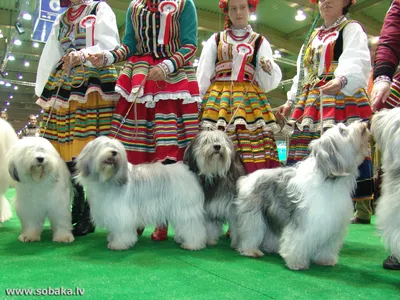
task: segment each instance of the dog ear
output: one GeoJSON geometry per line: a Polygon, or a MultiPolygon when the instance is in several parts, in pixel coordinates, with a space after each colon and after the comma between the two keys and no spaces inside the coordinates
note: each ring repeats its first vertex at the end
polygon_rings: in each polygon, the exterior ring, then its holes
{"type": "Polygon", "coordinates": [[[342,136],[346,137],[348,135],[349,131],[348,129],[343,123],[339,123],[338,126],[339,132],[342,136]]]}
{"type": "Polygon", "coordinates": [[[341,177],[349,175],[346,166],[346,160],[341,157],[340,153],[335,145],[332,140],[327,138],[328,139],[322,139],[314,140],[310,145],[311,153],[316,159],[318,168],[322,171],[325,177],[330,178],[337,177],[341,177]]]}
{"type": "Polygon", "coordinates": [[[241,176],[245,176],[247,173],[245,169],[244,165],[240,157],[240,155],[236,152],[235,151],[234,159],[233,163],[232,163],[230,168],[230,172],[229,172],[232,177],[232,179],[236,182],[241,176]]]}
{"type": "Polygon", "coordinates": [[[85,146],[81,153],[79,155],[76,160],[76,170],[79,175],[83,177],[87,177],[90,175],[92,166],[91,167],[92,161],[90,158],[90,154],[88,150],[89,149],[90,150],[88,146],[91,142],[89,144],[85,146]]]}
{"type": "Polygon", "coordinates": [[[190,170],[194,173],[197,174],[199,173],[199,169],[197,163],[197,162],[194,151],[195,147],[195,146],[197,143],[197,136],[195,139],[191,141],[184,153],[183,162],[188,165],[190,170]]]}
{"type": "Polygon", "coordinates": [[[9,173],[13,180],[18,181],[16,182],[21,182],[16,168],[14,164],[10,162],[8,166],[8,169],[9,173]]]}

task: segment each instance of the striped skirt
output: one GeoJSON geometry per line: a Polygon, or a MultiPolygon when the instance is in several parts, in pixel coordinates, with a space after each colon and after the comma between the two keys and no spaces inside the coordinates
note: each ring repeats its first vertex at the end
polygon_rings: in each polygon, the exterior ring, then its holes
{"type": "Polygon", "coordinates": [[[110,132],[111,123],[115,105],[115,101],[104,101],[98,92],[92,92],[87,97],[87,101],[83,103],[76,101],[70,101],[67,108],[62,107],[58,109],[53,109],[49,120],[50,109],[45,109],[41,130],[41,135],[50,141],[65,161],[71,161],[73,157],[78,156],[85,145],[99,136],[108,136],[110,132]]]}
{"type": "Polygon", "coordinates": [[[206,129],[217,129],[226,130],[228,135],[231,137],[248,173],[254,172],[258,169],[273,168],[280,166],[278,158],[277,149],[274,137],[274,133],[280,130],[265,93],[256,85],[245,82],[234,82],[232,86],[230,82],[217,81],[212,84],[203,98],[201,120],[201,128],[206,129]]]}
{"type": "Polygon", "coordinates": [[[111,137],[115,137],[123,143],[127,152],[128,161],[133,164],[147,163],[166,160],[181,161],[185,150],[190,142],[197,134],[199,130],[198,112],[199,90],[195,75],[195,69],[190,65],[186,66],[169,75],[166,81],[157,82],[146,80],[147,74],[151,68],[165,59],[155,59],[150,56],[132,56],[125,65],[118,79],[116,89],[121,94],[112,122],[111,137]]]}
{"type": "MultiPolygon", "coordinates": [[[[291,139],[287,162],[289,166],[306,158],[309,154],[309,145],[311,141],[320,137],[321,124],[320,103],[320,96],[319,89],[313,89],[311,90],[305,89],[292,114],[290,119],[292,122],[297,121],[300,126],[296,126],[291,139]]],[[[326,130],[338,123],[343,123],[347,125],[355,121],[369,121],[372,114],[368,98],[364,90],[360,88],[353,97],[349,97],[339,92],[336,96],[327,95],[323,95],[322,119],[323,129],[326,130]]],[[[357,190],[352,200],[372,200],[374,189],[371,157],[369,155],[359,167],[360,176],[357,180],[357,190]]]]}

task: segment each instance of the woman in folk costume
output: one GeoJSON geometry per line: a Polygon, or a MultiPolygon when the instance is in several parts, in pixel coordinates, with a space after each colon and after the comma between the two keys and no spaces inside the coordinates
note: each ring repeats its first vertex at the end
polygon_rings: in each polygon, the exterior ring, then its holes
{"type": "MultiPolygon", "coordinates": [[[[290,110],[294,105],[294,110],[288,123],[296,123],[291,141],[288,158],[288,164],[292,164],[307,157],[309,153],[308,146],[311,140],[318,138],[323,132],[339,122],[349,124],[355,121],[369,121],[371,114],[371,109],[366,91],[369,74],[371,67],[367,36],[359,23],[345,19],[345,15],[356,0],[310,0],[314,4],[318,3],[320,14],[325,23],[319,28],[312,30],[318,21],[315,21],[308,37],[300,52],[297,64],[297,74],[294,78],[291,90],[287,93],[288,101],[278,109],[278,114],[285,116],[289,114],[290,110]],[[298,94],[300,99],[295,99],[298,94]]],[[[359,168],[360,173],[356,192],[352,200],[371,200],[373,195],[372,163],[370,158],[366,158],[359,168]]],[[[370,220],[362,220],[353,218],[352,223],[370,223],[370,220]]]]}
{"type": "MultiPolygon", "coordinates": [[[[111,135],[122,141],[127,151],[129,162],[135,164],[160,161],[166,164],[182,160],[185,149],[198,132],[198,102],[200,102],[199,91],[194,68],[190,62],[194,55],[197,47],[197,15],[193,0],[133,0],[129,6],[127,13],[125,35],[121,47],[114,51],[106,51],[91,58],[92,63],[96,65],[106,65],[127,60],[118,80],[116,89],[121,95],[113,119],[111,135]]],[[[152,235],[152,240],[160,241],[167,239],[167,226],[158,226],[152,235]]]]}
{"type": "MultiPolygon", "coordinates": [[[[89,0],[60,0],[61,7],[68,7],[65,12],[57,17],[40,59],[38,68],[35,92],[39,98],[36,103],[42,107],[45,111],[41,133],[44,137],[49,140],[68,164],[69,169],[73,172],[73,160],[81,151],[86,144],[100,135],[106,135],[110,133],[111,121],[118,95],[115,91],[115,85],[117,78],[116,70],[112,65],[99,68],[94,67],[87,59],[90,53],[113,49],[119,45],[119,36],[115,16],[110,7],[104,2],[89,0]]],[[[83,188],[77,185],[72,210],[72,217],[74,225],[73,235],[84,235],[95,230],[90,221],[90,212],[88,204],[85,200],[83,188]]]]}
{"type": "Polygon", "coordinates": [[[276,88],[281,80],[282,75],[279,66],[274,62],[269,42],[261,35],[253,31],[248,23],[249,13],[255,12],[259,0],[221,0],[218,5],[226,16],[224,31],[212,35],[203,48],[198,67],[197,74],[202,100],[201,129],[223,129],[231,137],[248,173],[265,168],[273,168],[279,166],[276,143],[273,135],[280,130],[270,106],[266,93],[276,88]]]}
{"type": "MultiPolygon", "coordinates": [[[[374,81],[374,85],[371,98],[373,105],[373,110],[376,111],[386,108],[390,109],[396,107],[400,107],[400,73],[395,74],[400,62],[400,0],[394,0],[385,18],[381,32],[375,58],[375,62],[373,75],[374,81]]],[[[394,238],[390,247],[391,255],[384,260],[383,265],[384,269],[400,270],[400,239],[398,238],[396,243],[394,238]]],[[[380,222],[386,226],[399,223],[394,220],[384,220],[380,222]]],[[[400,227],[398,227],[397,236],[400,237],[400,227]]],[[[396,212],[396,206],[392,209],[396,212]]]]}

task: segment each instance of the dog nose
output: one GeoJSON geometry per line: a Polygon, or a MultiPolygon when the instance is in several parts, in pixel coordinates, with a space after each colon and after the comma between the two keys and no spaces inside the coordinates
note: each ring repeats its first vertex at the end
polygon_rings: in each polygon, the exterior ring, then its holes
{"type": "Polygon", "coordinates": [[[112,155],[115,156],[117,155],[117,152],[115,151],[111,151],[112,155]]]}
{"type": "Polygon", "coordinates": [[[213,146],[215,150],[220,150],[221,149],[221,145],[217,144],[213,146]]]}
{"type": "Polygon", "coordinates": [[[44,160],[44,158],[42,157],[38,157],[36,158],[39,163],[42,163],[44,160]]]}

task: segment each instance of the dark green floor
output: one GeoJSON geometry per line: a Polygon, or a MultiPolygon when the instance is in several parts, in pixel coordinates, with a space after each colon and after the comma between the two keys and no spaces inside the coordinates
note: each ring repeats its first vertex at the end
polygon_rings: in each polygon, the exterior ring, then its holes
{"type": "MultiPolygon", "coordinates": [[[[166,242],[155,243],[150,241],[151,228],[147,229],[135,247],[127,251],[113,252],[106,248],[106,233],[103,229],[85,237],[77,238],[75,242],[68,245],[52,243],[48,224],[39,243],[24,244],[18,241],[19,222],[15,215],[0,228],[0,299],[46,299],[50,297],[5,297],[5,288],[25,288],[44,289],[49,287],[53,289],[62,287],[70,289],[78,287],[85,290],[83,298],[94,299],[334,299],[400,299],[400,271],[386,271],[380,266],[387,255],[377,233],[374,225],[350,225],[349,234],[343,247],[338,265],[333,268],[312,265],[310,270],[298,272],[288,270],[279,256],[265,256],[258,260],[242,257],[229,248],[229,241],[224,236],[218,246],[195,252],[191,252],[180,249],[171,238],[166,242]]],[[[6,197],[12,198],[15,192],[11,189],[6,197]]],[[[65,296],[56,299],[71,299],[65,296]]]]}

